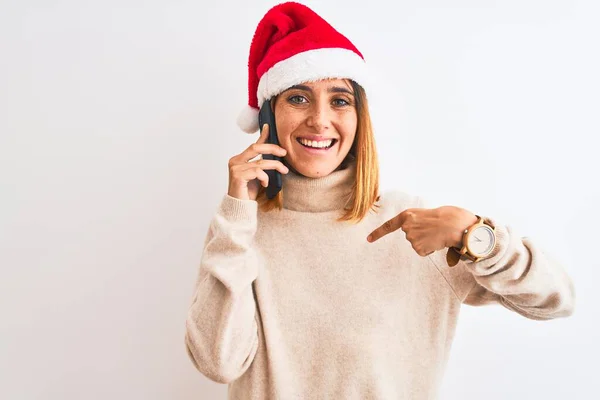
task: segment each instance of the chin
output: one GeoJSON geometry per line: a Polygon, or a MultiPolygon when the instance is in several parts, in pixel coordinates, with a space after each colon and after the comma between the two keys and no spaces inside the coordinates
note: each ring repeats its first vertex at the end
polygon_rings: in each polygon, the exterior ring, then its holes
{"type": "Polygon", "coordinates": [[[302,175],[303,175],[310,178],[320,178],[328,175],[333,171],[314,170],[312,170],[305,173],[301,171],[302,175]]]}
{"type": "Polygon", "coordinates": [[[313,178],[318,178],[326,176],[335,171],[341,162],[337,162],[322,163],[324,162],[314,163],[292,163],[291,165],[294,170],[298,173],[306,177],[313,178]]]}

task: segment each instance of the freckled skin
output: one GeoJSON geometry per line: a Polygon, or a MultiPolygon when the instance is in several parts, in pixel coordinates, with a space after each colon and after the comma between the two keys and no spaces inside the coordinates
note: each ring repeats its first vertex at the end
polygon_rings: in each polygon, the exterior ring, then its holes
{"type": "Polygon", "coordinates": [[[278,95],[275,101],[274,108],[279,144],[288,152],[284,159],[287,166],[298,173],[311,178],[326,176],[337,169],[349,152],[355,139],[357,127],[357,113],[351,84],[348,80],[338,79],[329,79],[320,81],[305,83],[297,87],[293,87],[278,95]],[[331,149],[324,154],[311,154],[304,149],[297,139],[307,135],[317,135],[338,140],[331,149]]]}

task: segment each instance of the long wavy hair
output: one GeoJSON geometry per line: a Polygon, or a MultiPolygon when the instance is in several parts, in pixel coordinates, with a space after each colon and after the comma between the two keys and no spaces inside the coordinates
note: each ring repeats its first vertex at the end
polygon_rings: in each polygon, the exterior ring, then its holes
{"type": "MultiPolygon", "coordinates": [[[[356,170],[356,179],[352,187],[352,193],[349,206],[345,208],[345,212],[337,221],[348,221],[352,223],[359,223],[372,208],[375,212],[379,205],[375,203],[379,200],[379,163],[366,94],[362,86],[351,80],[350,82],[354,92],[355,102],[357,113],[357,130],[353,144],[342,164],[346,164],[352,160],[356,160],[355,166],[356,170]]],[[[261,210],[266,212],[276,209],[282,210],[285,187],[272,199],[267,199],[265,187],[260,186],[257,197],[257,201],[261,210]]]]}

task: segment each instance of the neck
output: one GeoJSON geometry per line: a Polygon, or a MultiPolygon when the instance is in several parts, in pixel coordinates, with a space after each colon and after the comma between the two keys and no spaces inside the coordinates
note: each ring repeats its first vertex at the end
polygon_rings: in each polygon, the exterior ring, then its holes
{"type": "Polygon", "coordinates": [[[290,173],[282,175],[283,183],[283,204],[284,208],[295,211],[310,212],[321,212],[332,211],[342,209],[347,206],[352,194],[352,190],[355,182],[356,170],[356,163],[351,159],[341,163],[339,167],[327,176],[316,178],[307,177],[290,168],[290,173]]]}

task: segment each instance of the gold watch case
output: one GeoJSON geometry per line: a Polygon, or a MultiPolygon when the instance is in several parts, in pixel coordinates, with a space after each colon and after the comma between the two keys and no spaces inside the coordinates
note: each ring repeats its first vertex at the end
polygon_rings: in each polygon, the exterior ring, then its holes
{"type": "Polygon", "coordinates": [[[495,227],[491,221],[476,214],[478,219],[476,223],[467,228],[463,233],[462,248],[452,247],[448,248],[447,259],[448,264],[451,268],[458,263],[460,259],[469,259],[476,262],[487,257],[494,249],[496,242],[495,227]],[[482,235],[488,235],[488,242],[482,241],[482,235]],[[478,243],[483,243],[483,246],[478,243]]]}

